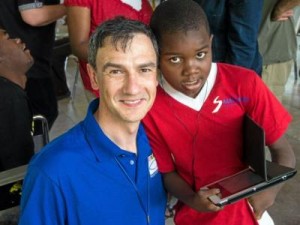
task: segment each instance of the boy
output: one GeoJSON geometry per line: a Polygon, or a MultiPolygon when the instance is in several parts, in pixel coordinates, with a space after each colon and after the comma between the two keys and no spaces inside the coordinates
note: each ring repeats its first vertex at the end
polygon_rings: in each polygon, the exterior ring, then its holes
{"type": "Polygon", "coordinates": [[[214,194],[218,194],[219,190],[215,189],[207,190],[199,190],[205,185],[245,168],[242,158],[242,128],[244,116],[247,114],[263,127],[266,133],[266,142],[271,151],[272,160],[290,167],[295,167],[295,159],[293,151],[283,135],[291,121],[291,117],[254,72],[237,66],[219,63],[212,63],[211,43],[212,39],[205,14],[198,4],[190,0],[169,0],[156,7],[150,25],[157,37],[160,49],[160,69],[162,74],[155,102],[152,108],[143,121],[160,170],[163,174],[163,178],[166,189],[180,200],[176,207],[175,221],[176,225],[202,224],[224,224],[228,225],[257,224],[264,211],[272,205],[281,185],[260,193],[248,199],[251,207],[246,199],[224,207],[223,209],[212,204],[207,197],[214,194]]]}

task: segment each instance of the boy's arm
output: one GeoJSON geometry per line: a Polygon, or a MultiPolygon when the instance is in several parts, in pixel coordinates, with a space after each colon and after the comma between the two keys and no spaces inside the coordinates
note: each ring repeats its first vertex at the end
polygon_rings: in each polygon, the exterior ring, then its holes
{"type": "Polygon", "coordinates": [[[215,212],[221,210],[222,208],[215,205],[207,198],[212,195],[216,195],[219,193],[219,189],[201,190],[197,193],[193,191],[191,187],[180,177],[176,171],[172,171],[174,172],[164,173],[163,175],[163,179],[165,187],[170,194],[174,196],[187,205],[192,208],[198,211],[213,211],[215,212]]]}
{"type": "MultiPolygon", "coordinates": [[[[296,162],[294,153],[292,148],[289,143],[283,135],[280,139],[279,139],[273,144],[269,146],[270,151],[272,159],[273,162],[277,162],[278,164],[293,168],[295,167],[296,162]]],[[[257,219],[261,218],[261,217],[265,210],[272,206],[278,193],[283,186],[285,184],[280,184],[267,190],[261,192],[249,198],[249,201],[253,208],[257,219]]]]}

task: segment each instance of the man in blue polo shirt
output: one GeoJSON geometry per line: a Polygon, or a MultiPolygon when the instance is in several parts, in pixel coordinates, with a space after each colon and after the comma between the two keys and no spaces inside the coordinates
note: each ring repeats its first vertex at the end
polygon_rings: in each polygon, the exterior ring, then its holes
{"type": "Polygon", "coordinates": [[[157,60],[158,52],[157,44],[153,35],[149,29],[140,22],[118,17],[102,24],[91,37],[89,45],[89,59],[88,70],[92,86],[95,90],[99,90],[101,100],[95,100],[90,104],[86,118],[72,129],[49,144],[34,157],[29,166],[28,172],[24,181],[22,195],[20,225],[30,225],[35,224],[50,225],[115,225],[119,224],[138,225],[165,225],[164,213],[166,200],[161,178],[146,136],[140,121],[152,106],[156,93],[157,60]]]}

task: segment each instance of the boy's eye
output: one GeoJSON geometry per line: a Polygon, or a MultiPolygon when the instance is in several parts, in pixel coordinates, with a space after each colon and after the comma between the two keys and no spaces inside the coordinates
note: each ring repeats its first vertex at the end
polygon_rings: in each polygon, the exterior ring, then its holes
{"type": "Polygon", "coordinates": [[[203,59],[205,57],[206,53],[202,52],[198,52],[200,53],[197,53],[196,58],[199,59],[203,59]]]}
{"type": "Polygon", "coordinates": [[[181,62],[181,59],[178,57],[172,57],[171,59],[170,57],[170,62],[173,63],[175,63],[176,64],[181,62]]]}

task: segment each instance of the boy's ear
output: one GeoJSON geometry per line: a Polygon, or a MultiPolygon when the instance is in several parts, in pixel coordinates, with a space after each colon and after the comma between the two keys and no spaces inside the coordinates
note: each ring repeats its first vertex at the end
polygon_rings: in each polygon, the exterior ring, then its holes
{"type": "Polygon", "coordinates": [[[94,68],[89,64],[87,64],[87,70],[90,80],[92,88],[97,91],[98,89],[99,91],[99,84],[97,78],[97,74],[94,68]]]}

